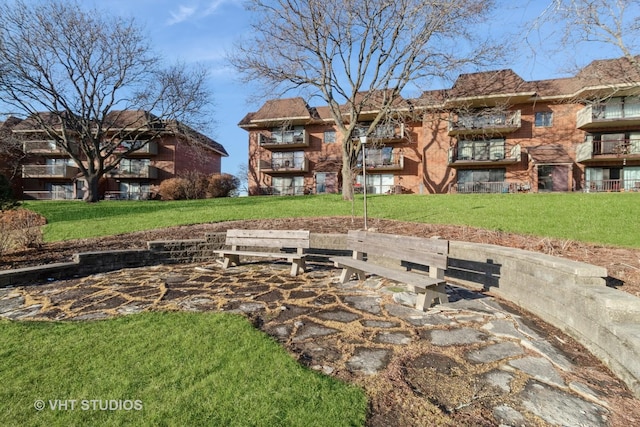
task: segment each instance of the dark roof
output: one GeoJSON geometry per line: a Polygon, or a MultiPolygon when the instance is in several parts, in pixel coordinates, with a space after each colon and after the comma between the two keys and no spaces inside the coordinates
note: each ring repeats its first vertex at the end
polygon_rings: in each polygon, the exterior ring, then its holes
{"type": "Polygon", "coordinates": [[[518,75],[513,71],[509,69],[501,70],[491,71],[460,75],[452,87],[448,92],[448,96],[455,98],[494,95],[514,94],[531,91],[531,85],[526,82],[518,75]]]}
{"type": "MultiPolygon", "coordinates": [[[[123,130],[135,132],[137,131],[142,132],[148,131],[161,132],[170,132],[177,135],[181,135],[191,142],[195,142],[203,145],[209,147],[223,156],[228,156],[227,152],[223,146],[214,140],[182,123],[174,120],[162,120],[158,117],[148,112],[141,110],[115,110],[108,113],[105,117],[104,122],[104,126],[109,129],[116,131],[123,130]]],[[[31,116],[16,125],[12,130],[16,132],[37,132],[43,130],[38,120],[35,116],[31,116]]],[[[61,121],[60,116],[65,113],[57,114],[49,112],[42,112],[37,115],[46,125],[55,128],[60,126],[61,121]]]]}

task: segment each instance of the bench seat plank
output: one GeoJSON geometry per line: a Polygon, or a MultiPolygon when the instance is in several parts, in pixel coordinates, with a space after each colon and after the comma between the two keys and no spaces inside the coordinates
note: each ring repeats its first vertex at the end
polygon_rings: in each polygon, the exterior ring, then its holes
{"type": "Polygon", "coordinates": [[[291,269],[291,275],[294,276],[305,271],[305,258],[304,249],[310,248],[309,231],[297,230],[250,230],[232,229],[227,231],[226,236],[225,245],[230,246],[232,249],[223,249],[214,251],[214,253],[223,257],[223,269],[227,269],[231,265],[239,265],[241,256],[279,258],[285,259],[292,264],[291,269]],[[276,252],[249,250],[245,249],[241,250],[238,248],[253,248],[251,247],[280,249],[281,250],[288,248],[295,249],[296,253],[286,252],[276,252]]]}
{"type": "MultiPolygon", "coordinates": [[[[367,272],[381,276],[422,289],[446,282],[444,280],[431,277],[424,275],[382,266],[361,260],[354,259],[350,257],[333,257],[329,259],[339,268],[350,267],[355,270],[363,272],[367,272]]],[[[348,279],[341,283],[345,283],[348,279]]]]}
{"type": "Polygon", "coordinates": [[[417,292],[416,309],[423,311],[426,306],[430,306],[432,302],[441,303],[449,302],[445,287],[444,273],[447,267],[449,244],[448,240],[434,239],[428,239],[412,236],[401,236],[357,230],[350,230],[347,235],[347,248],[353,251],[352,257],[333,257],[329,259],[334,262],[336,267],[342,268],[340,283],[346,283],[355,274],[359,280],[365,280],[367,272],[373,274],[406,284],[409,292],[417,292]],[[406,266],[408,270],[403,270],[386,266],[379,262],[381,258],[399,261],[406,266]],[[411,270],[413,269],[422,270],[424,266],[428,268],[428,274],[411,270]],[[367,261],[363,259],[363,254],[367,254],[367,261]]]}

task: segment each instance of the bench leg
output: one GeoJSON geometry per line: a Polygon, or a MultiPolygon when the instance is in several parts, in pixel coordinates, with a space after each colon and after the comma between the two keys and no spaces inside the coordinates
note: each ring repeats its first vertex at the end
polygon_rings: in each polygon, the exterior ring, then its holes
{"type": "Polygon", "coordinates": [[[424,293],[418,293],[416,301],[416,309],[420,311],[425,311],[425,305],[428,309],[434,301],[438,301],[436,303],[442,304],[448,302],[448,296],[446,293],[445,285],[443,283],[442,285],[438,285],[432,288],[427,288],[424,293]]]}
{"type": "Polygon", "coordinates": [[[227,269],[231,264],[239,265],[239,256],[237,255],[233,255],[229,254],[224,256],[223,269],[227,269]]]}
{"type": "Polygon", "coordinates": [[[354,274],[357,276],[358,280],[364,280],[365,278],[365,274],[362,270],[358,270],[350,267],[344,267],[341,274],[340,279],[340,283],[345,283],[350,280],[351,276],[354,274]]]}
{"type": "Polygon", "coordinates": [[[300,273],[304,273],[306,268],[304,259],[295,259],[293,260],[292,261],[291,272],[291,276],[296,276],[300,273]]]}

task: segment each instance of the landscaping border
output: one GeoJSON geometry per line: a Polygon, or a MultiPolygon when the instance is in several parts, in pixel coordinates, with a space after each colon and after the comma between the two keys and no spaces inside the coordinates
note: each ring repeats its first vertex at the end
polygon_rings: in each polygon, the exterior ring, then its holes
{"type": "MultiPolygon", "coordinates": [[[[596,356],[627,384],[636,397],[640,397],[640,298],[606,286],[606,268],[534,252],[492,245],[457,241],[450,241],[448,266],[444,276],[448,282],[488,292],[513,303],[563,331],[577,340],[596,356]]],[[[55,264],[4,271],[0,271],[0,287],[16,286],[48,282],[52,280],[84,276],[114,270],[161,264],[199,262],[212,262],[214,251],[224,247],[225,232],[206,234],[204,239],[147,242],[147,249],[78,253],[72,262],[55,264]]],[[[328,255],[345,254],[347,234],[326,234],[310,233],[309,259],[326,259],[328,255]]]]}

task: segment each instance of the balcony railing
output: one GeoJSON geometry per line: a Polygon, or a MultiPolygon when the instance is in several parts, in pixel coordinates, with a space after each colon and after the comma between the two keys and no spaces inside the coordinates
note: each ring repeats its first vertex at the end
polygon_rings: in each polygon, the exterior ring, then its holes
{"type": "Polygon", "coordinates": [[[449,148],[449,164],[465,165],[482,163],[487,164],[509,164],[516,163],[521,161],[521,148],[519,144],[512,146],[508,146],[505,144],[501,145],[470,146],[460,149],[458,145],[449,148]]]}
{"type": "MultiPolygon", "coordinates": [[[[368,136],[371,140],[371,142],[378,142],[385,143],[400,142],[405,140],[405,127],[403,123],[396,125],[377,125],[368,136]]],[[[359,126],[354,129],[353,138],[356,139],[365,135],[368,128],[367,126],[359,126]]]]}
{"type": "Polygon", "coordinates": [[[272,133],[269,135],[260,133],[258,136],[260,145],[265,148],[291,148],[306,147],[309,145],[308,134],[304,130],[301,134],[300,131],[282,131],[284,132],[272,133]]]}
{"type": "Polygon", "coordinates": [[[285,187],[265,186],[260,187],[260,195],[302,195],[310,193],[306,187],[302,185],[293,185],[285,187]]]}
{"type": "MultiPolygon", "coordinates": [[[[157,155],[158,151],[158,145],[156,141],[148,141],[144,146],[137,150],[127,154],[127,157],[133,157],[148,156],[157,155]]],[[[145,141],[137,141],[129,143],[125,141],[113,151],[117,154],[127,151],[132,145],[130,144],[141,144],[145,141]]]]}
{"type": "Polygon", "coordinates": [[[613,180],[587,180],[585,183],[584,192],[613,192],[632,191],[636,192],[640,191],[640,179],[615,179],[613,180]]]}
{"type": "Polygon", "coordinates": [[[589,105],[578,111],[577,116],[577,128],[582,129],[640,124],[640,103],[616,103],[610,102],[598,104],[589,105]]]}
{"type": "Polygon", "coordinates": [[[150,191],[135,191],[129,192],[111,191],[107,191],[104,196],[105,200],[146,200],[150,199],[150,191]]]}
{"type": "Polygon", "coordinates": [[[517,111],[487,115],[475,114],[459,115],[449,123],[449,135],[477,134],[488,133],[506,133],[515,131],[521,127],[521,110],[517,111]]]}
{"type": "Polygon", "coordinates": [[[30,191],[23,191],[23,199],[36,200],[71,200],[75,199],[73,191],[48,191],[44,190],[40,191],[36,190],[30,191]]]}
{"type": "MultiPolygon", "coordinates": [[[[367,171],[383,171],[404,170],[404,157],[402,153],[393,152],[390,156],[384,153],[366,154],[366,161],[367,171]]],[[[362,159],[360,158],[357,164],[357,168],[362,168],[362,159]]]]}
{"type": "Polygon", "coordinates": [[[634,156],[640,156],[640,139],[623,139],[621,140],[610,140],[588,141],[577,146],[576,153],[576,161],[580,162],[593,159],[596,157],[618,157],[623,156],[627,157],[634,156]]]}
{"type": "Polygon", "coordinates": [[[500,182],[459,182],[450,184],[449,191],[451,193],[515,193],[528,192],[532,189],[530,183],[498,181],[500,182]]]}
{"type": "Polygon", "coordinates": [[[302,159],[275,159],[271,161],[266,161],[262,160],[260,163],[260,168],[262,172],[272,174],[280,173],[281,174],[304,172],[308,172],[308,158],[302,159]]]}
{"type": "Polygon", "coordinates": [[[152,166],[147,166],[131,165],[129,166],[121,165],[111,174],[115,178],[123,179],[130,178],[137,178],[156,179],[158,174],[157,172],[157,168],[152,166]]]}
{"type": "Polygon", "coordinates": [[[68,165],[22,165],[22,178],[30,178],[73,179],[79,172],[79,168],[68,165]]]}
{"type": "MultiPolygon", "coordinates": [[[[61,155],[67,155],[68,153],[53,140],[32,140],[28,141],[23,141],[23,151],[28,154],[61,155]]],[[[77,150],[73,151],[77,153],[77,150]]]]}

